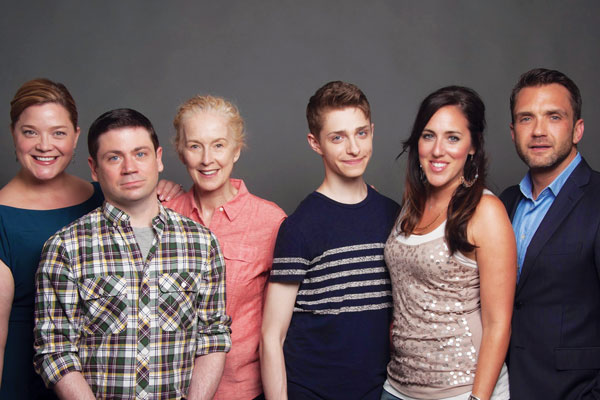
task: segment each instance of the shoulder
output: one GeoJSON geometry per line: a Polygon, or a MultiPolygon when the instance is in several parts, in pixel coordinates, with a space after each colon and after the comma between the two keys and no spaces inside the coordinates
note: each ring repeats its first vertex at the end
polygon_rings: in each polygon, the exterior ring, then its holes
{"type": "Polygon", "coordinates": [[[74,251],[78,251],[75,249],[83,249],[87,248],[87,243],[94,240],[97,235],[105,234],[100,226],[102,223],[102,208],[101,206],[94,209],[58,230],[47,240],[44,246],[44,253],[51,252],[56,252],[58,248],[62,248],[65,252],[74,251]]]}
{"type": "Polygon", "coordinates": [[[103,220],[102,205],[100,205],[87,213],[78,218],[72,222],[66,225],[55,233],[55,236],[59,236],[64,237],[86,234],[93,231],[94,227],[98,226],[101,222],[103,220]]]}
{"type": "Polygon", "coordinates": [[[182,230],[188,232],[192,232],[202,234],[211,234],[210,230],[201,224],[187,217],[172,209],[163,206],[164,212],[166,213],[168,222],[170,224],[174,227],[177,227],[182,230]]]}
{"type": "Polygon", "coordinates": [[[390,198],[382,194],[372,187],[372,186],[368,185],[369,194],[374,204],[378,207],[382,207],[388,212],[392,212],[396,217],[399,212],[401,206],[397,202],[390,198]]]}
{"type": "Polygon", "coordinates": [[[168,201],[163,202],[162,205],[167,208],[174,210],[184,215],[189,213],[192,208],[193,202],[193,188],[188,191],[168,201]]]}
{"type": "Polygon", "coordinates": [[[286,213],[275,203],[250,193],[248,193],[248,200],[258,211],[261,217],[263,216],[269,218],[280,220],[286,217],[286,213]]]}
{"type": "Polygon", "coordinates": [[[505,207],[501,200],[490,192],[484,192],[469,224],[472,229],[476,237],[478,233],[494,231],[498,227],[503,227],[510,224],[505,207]]]}
{"type": "Polygon", "coordinates": [[[0,205],[11,205],[11,200],[14,198],[15,190],[14,180],[11,180],[4,186],[0,189],[0,205]]]}
{"type": "Polygon", "coordinates": [[[502,202],[506,204],[506,203],[511,201],[520,196],[520,189],[518,185],[514,185],[507,188],[501,193],[499,197],[502,202]]]}

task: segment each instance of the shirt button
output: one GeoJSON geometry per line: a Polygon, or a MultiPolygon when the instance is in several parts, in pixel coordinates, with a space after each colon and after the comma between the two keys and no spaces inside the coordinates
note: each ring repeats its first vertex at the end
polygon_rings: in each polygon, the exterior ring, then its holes
{"type": "Polygon", "coordinates": [[[220,207],[219,210],[220,211],[222,212],[223,211],[223,207],[220,207]]]}

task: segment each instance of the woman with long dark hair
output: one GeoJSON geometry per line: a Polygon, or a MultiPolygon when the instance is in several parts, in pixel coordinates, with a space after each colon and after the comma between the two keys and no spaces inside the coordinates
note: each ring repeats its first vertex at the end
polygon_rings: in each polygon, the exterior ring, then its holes
{"type": "Polygon", "coordinates": [[[408,165],[402,211],[385,247],[385,258],[391,275],[394,301],[393,348],[382,399],[482,399],[508,399],[508,376],[504,362],[510,335],[510,324],[516,277],[516,247],[512,229],[503,205],[485,186],[486,158],[484,147],[485,107],[477,93],[466,87],[450,86],[438,90],[426,97],[421,104],[410,137],[403,144],[403,153],[408,151],[408,165]]]}

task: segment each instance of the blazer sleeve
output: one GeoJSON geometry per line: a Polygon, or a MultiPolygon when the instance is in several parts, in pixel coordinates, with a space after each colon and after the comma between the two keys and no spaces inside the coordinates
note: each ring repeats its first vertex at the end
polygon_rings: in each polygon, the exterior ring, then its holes
{"type": "MultiPolygon", "coordinates": [[[[600,370],[595,377],[586,388],[577,398],[579,400],[600,400],[600,370]]],[[[600,227],[599,227],[595,238],[594,249],[595,265],[599,281],[600,279],[600,227]]]]}

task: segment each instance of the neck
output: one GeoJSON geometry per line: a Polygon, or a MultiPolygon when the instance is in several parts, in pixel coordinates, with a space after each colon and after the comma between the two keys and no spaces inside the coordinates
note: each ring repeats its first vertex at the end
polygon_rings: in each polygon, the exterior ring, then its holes
{"type": "Polygon", "coordinates": [[[459,184],[448,187],[440,188],[429,188],[427,195],[426,204],[427,207],[438,209],[443,209],[447,208],[454,193],[459,184]]]}
{"type": "Polygon", "coordinates": [[[557,165],[547,168],[533,168],[529,171],[532,184],[532,195],[535,200],[543,190],[547,187],[563,172],[576,156],[577,152],[574,147],[570,154],[562,161],[557,165]]]}
{"type": "Polygon", "coordinates": [[[202,217],[203,223],[208,227],[216,209],[222,206],[231,200],[237,195],[238,191],[232,184],[230,180],[227,180],[226,184],[218,190],[212,191],[202,191],[198,188],[194,186],[194,196],[202,217]]]}
{"type": "Polygon", "coordinates": [[[360,202],[366,198],[368,191],[367,187],[362,177],[347,179],[329,179],[326,175],[326,178],[316,191],[340,203],[349,204],[355,204],[360,202]]]}
{"type": "Polygon", "coordinates": [[[63,171],[55,177],[49,180],[41,180],[37,179],[27,172],[25,169],[21,168],[15,178],[18,183],[31,189],[36,191],[37,193],[42,194],[47,192],[52,193],[62,192],[67,183],[72,176],[63,171]]]}
{"type": "Polygon", "coordinates": [[[147,198],[131,204],[122,205],[109,199],[105,200],[127,214],[130,218],[130,223],[132,227],[152,227],[152,220],[159,214],[159,204],[155,193],[147,198]]]}

